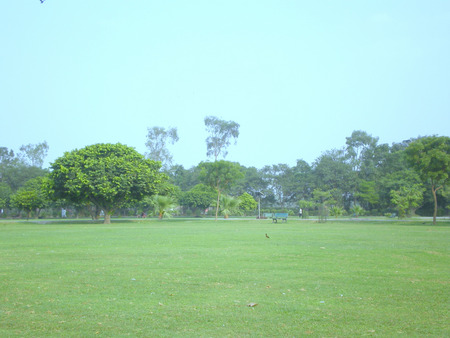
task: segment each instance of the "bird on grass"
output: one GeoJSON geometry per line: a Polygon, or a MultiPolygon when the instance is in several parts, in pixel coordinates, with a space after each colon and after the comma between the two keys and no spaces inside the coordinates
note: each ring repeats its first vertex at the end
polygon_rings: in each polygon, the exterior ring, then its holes
{"type": "Polygon", "coordinates": [[[267,234],[266,232],[265,236],[266,238],[270,238],[267,234]]]}

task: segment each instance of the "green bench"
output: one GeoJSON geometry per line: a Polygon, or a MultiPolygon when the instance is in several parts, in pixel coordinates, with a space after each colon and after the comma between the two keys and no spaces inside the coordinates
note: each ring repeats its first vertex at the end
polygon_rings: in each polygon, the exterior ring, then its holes
{"type": "Polygon", "coordinates": [[[278,219],[281,219],[283,223],[284,222],[287,222],[288,214],[289,213],[275,213],[272,218],[273,222],[273,223],[277,223],[278,219]]]}

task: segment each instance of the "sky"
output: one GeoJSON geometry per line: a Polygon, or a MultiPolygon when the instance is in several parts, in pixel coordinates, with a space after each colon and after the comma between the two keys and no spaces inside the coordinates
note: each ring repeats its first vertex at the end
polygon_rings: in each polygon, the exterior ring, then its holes
{"type": "Polygon", "coordinates": [[[388,144],[426,135],[450,136],[450,0],[346,1],[255,0],[199,1],[97,0],[93,1],[47,0],[42,4],[37,0],[2,1],[0,8],[0,146],[19,151],[21,145],[47,142],[49,146],[45,167],[68,151],[99,143],[123,143],[144,154],[148,127],[177,127],[179,142],[169,147],[174,162],[188,168],[206,160],[206,131],[203,118],[210,115],[240,124],[238,141],[228,148],[227,160],[254,167],[283,163],[293,166],[300,159],[312,164],[324,151],[343,148],[346,140],[354,130],[362,130],[388,144]]]}

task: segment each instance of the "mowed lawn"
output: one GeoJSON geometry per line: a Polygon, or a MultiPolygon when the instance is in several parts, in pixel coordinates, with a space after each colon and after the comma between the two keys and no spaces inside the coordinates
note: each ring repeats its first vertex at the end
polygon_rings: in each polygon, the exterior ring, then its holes
{"type": "Polygon", "coordinates": [[[71,336],[75,337],[112,336],[181,337],[310,336],[449,336],[450,223],[396,222],[381,222],[329,221],[323,224],[293,219],[284,224],[274,224],[269,220],[151,220],[114,222],[110,225],[85,222],[40,223],[0,221],[0,336],[71,336]]]}

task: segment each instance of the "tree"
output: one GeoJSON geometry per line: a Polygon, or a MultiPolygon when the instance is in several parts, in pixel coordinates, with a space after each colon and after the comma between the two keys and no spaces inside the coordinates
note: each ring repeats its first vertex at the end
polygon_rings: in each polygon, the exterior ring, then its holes
{"type": "Polygon", "coordinates": [[[46,191],[44,189],[44,177],[38,177],[28,181],[28,182],[15,193],[11,197],[11,205],[14,207],[27,212],[27,219],[31,218],[31,212],[36,209],[36,217],[38,217],[39,211],[42,208],[46,205],[48,200],[46,191]]]}
{"type": "Polygon", "coordinates": [[[315,187],[321,190],[334,190],[333,196],[337,200],[336,202],[348,208],[353,195],[352,194],[355,190],[355,183],[356,179],[355,174],[352,170],[351,165],[345,161],[344,152],[340,150],[333,149],[333,150],[325,152],[314,162],[313,167],[313,174],[312,172],[315,187]]]}
{"type": "Polygon", "coordinates": [[[168,196],[157,195],[153,197],[155,211],[158,215],[159,219],[161,219],[164,217],[170,217],[171,215],[170,211],[175,207],[175,203],[171,197],[169,196],[168,196]]]}
{"type": "Polygon", "coordinates": [[[191,167],[190,169],[186,169],[181,165],[173,165],[166,173],[169,177],[170,182],[175,185],[179,187],[183,191],[188,191],[193,188],[200,183],[199,178],[200,168],[197,166],[191,167]]]}
{"type": "Polygon", "coordinates": [[[44,160],[48,153],[49,147],[46,141],[38,144],[34,144],[22,145],[20,149],[21,153],[19,156],[27,165],[42,168],[44,160]]]}
{"type": "Polygon", "coordinates": [[[215,195],[215,190],[212,188],[203,184],[198,184],[193,188],[189,191],[183,193],[181,196],[179,201],[182,206],[185,206],[197,213],[199,210],[203,210],[207,209],[210,205],[214,203],[215,195]]]}
{"type": "Polygon", "coordinates": [[[9,203],[12,193],[11,189],[8,184],[4,183],[5,182],[0,182],[0,209],[3,209],[7,207],[9,203]]]}
{"type": "Polygon", "coordinates": [[[211,187],[215,189],[217,193],[217,198],[215,219],[217,220],[219,210],[220,200],[221,193],[232,185],[234,182],[243,177],[243,173],[241,172],[239,164],[227,161],[221,160],[220,161],[210,162],[202,162],[199,166],[201,169],[200,176],[200,180],[206,185],[211,187]]]}
{"type": "Polygon", "coordinates": [[[324,191],[318,189],[313,190],[313,195],[319,209],[319,222],[324,222],[327,220],[328,212],[328,206],[331,205],[335,204],[336,202],[333,198],[333,193],[336,192],[332,190],[324,191]]]}
{"type": "Polygon", "coordinates": [[[390,194],[391,196],[391,202],[397,207],[398,211],[398,217],[400,218],[406,216],[406,212],[409,211],[409,214],[412,215],[415,208],[419,207],[423,200],[423,194],[424,190],[421,185],[417,184],[410,187],[403,186],[398,190],[392,190],[390,194]]]}
{"type": "Polygon", "coordinates": [[[166,171],[172,164],[172,156],[167,148],[167,143],[169,142],[172,144],[176,143],[179,140],[176,128],[170,128],[166,129],[161,127],[154,127],[150,128],[147,128],[148,132],[147,136],[147,140],[145,144],[149,151],[146,155],[146,157],[154,161],[160,161],[166,171]]]}
{"type": "Polygon", "coordinates": [[[301,210],[302,208],[302,218],[308,218],[309,216],[309,211],[315,208],[316,204],[313,201],[301,200],[298,203],[301,210]]]}
{"type": "Polygon", "coordinates": [[[99,144],[88,146],[82,149],[66,153],[52,164],[51,168],[49,189],[55,198],[63,198],[73,202],[91,203],[103,210],[105,214],[104,223],[109,225],[111,216],[117,209],[132,203],[140,201],[143,197],[156,194],[163,190],[163,184],[168,177],[159,172],[160,163],[146,159],[133,148],[118,143],[116,144],[99,144]]]}
{"type": "Polygon", "coordinates": [[[448,183],[450,170],[450,137],[445,137],[431,136],[417,139],[410,144],[405,150],[409,164],[416,170],[424,182],[427,182],[431,187],[431,191],[433,195],[434,205],[433,220],[433,224],[436,224],[437,209],[438,207],[436,192],[444,187],[444,185],[448,183]]]}
{"type": "Polygon", "coordinates": [[[360,217],[359,216],[364,214],[365,210],[360,205],[356,204],[355,205],[354,204],[350,210],[352,214],[353,213],[356,218],[360,217]]]}
{"type": "Polygon", "coordinates": [[[356,196],[364,205],[366,209],[369,209],[369,205],[370,206],[376,205],[379,201],[379,196],[376,190],[376,182],[372,181],[360,180],[359,183],[359,187],[358,192],[355,193],[356,196]]]}
{"type": "Polygon", "coordinates": [[[222,195],[220,199],[220,203],[221,211],[224,216],[225,219],[228,219],[230,214],[238,212],[239,208],[240,200],[237,198],[230,196],[226,195],[222,195]]]}
{"type": "Polygon", "coordinates": [[[378,141],[378,137],[373,137],[365,132],[366,131],[357,131],[353,131],[351,136],[346,138],[347,149],[347,153],[350,158],[350,162],[354,171],[360,171],[364,158],[368,156],[368,152],[376,147],[378,141]]]}
{"type": "Polygon", "coordinates": [[[243,193],[239,198],[240,202],[239,204],[239,208],[244,212],[250,212],[255,211],[258,205],[258,203],[251,195],[247,193],[243,193]]]}
{"type": "Polygon", "coordinates": [[[288,192],[287,188],[291,172],[290,167],[286,164],[277,164],[279,165],[266,166],[262,169],[263,179],[267,185],[272,191],[276,200],[281,207],[284,207],[288,199],[287,192],[288,192]]]}
{"type": "Polygon", "coordinates": [[[228,153],[226,149],[230,144],[230,138],[235,138],[235,144],[239,135],[239,124],[235,122],[231,121],[225,121],[213,116],[207,116],[204,120],[207,132],[211,135],[206,138],[207,150],[207,156],[214,156],[215,162],[220,154],[225,158],[228,153]]]}
{"type": "Polygon", "coordinates": [[[33,178],[46,175],[47,171],[39,167],[27,165],[20,156],[16,156],[13,150],[9,150],[5,147],[0,147],[0,182],[7,184],[10,188],[12,192],[16,191],[21,187],[28,181],[33,178]]]}
{"type": "Polygon", "coordinates": [[[332,206],[334,207],[331,207],[330,211],[330,215],[335,216],[337,218],[343,214],[343,210],[342,208],[337,206],[332,206]]]}

